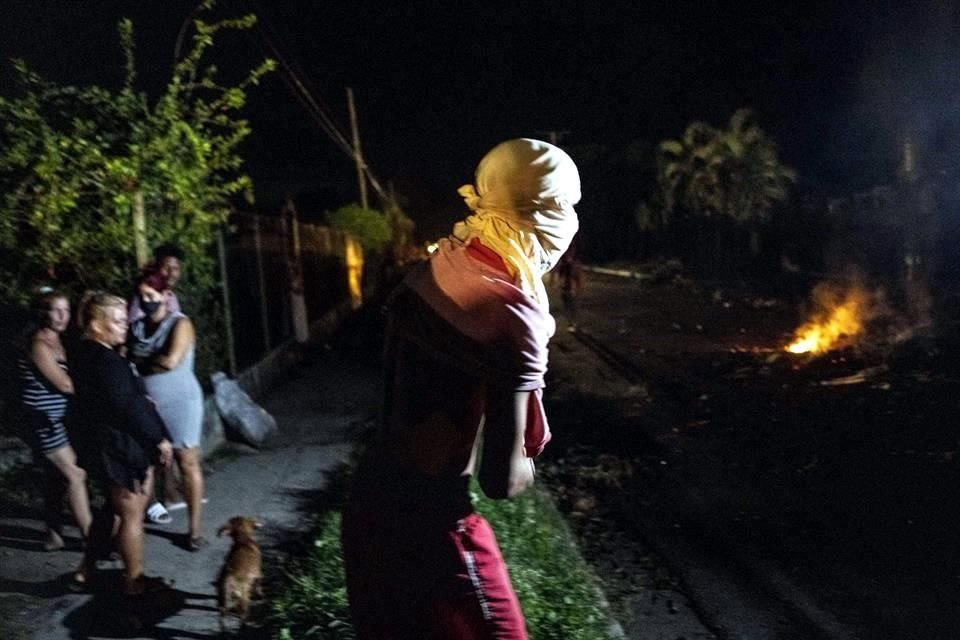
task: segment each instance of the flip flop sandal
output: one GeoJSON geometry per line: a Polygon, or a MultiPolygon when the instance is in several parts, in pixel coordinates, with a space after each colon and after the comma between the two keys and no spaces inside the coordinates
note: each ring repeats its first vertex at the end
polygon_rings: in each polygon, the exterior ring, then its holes
{"type": "Polygon", "coordinates": [[[145,516],[145,520],[150,523],[164,525],[172,523],[172,518],[166,508],[159,502],[153,502],[147,510],[145,516]]]}
{"type": "Polygon", "coordinates": [[[142,575],[135,580],[134,585],[128,585],[125,595],[132,597],[148,594],[157,593],[173,589],[173,582],[164,579],[160,577],[142,575]]]}
{"type": "Polygon", "coordinates": [[[209,542],[205,537],[201,536],[196,536],[198,537],[189,538],[187,545],[188,550],[192,552],[200,551],[200,550],[209,546],[209,542]]]}
{"type": "Polygon", "coordinates": [[[86,593],[89,589],[89,578],[81,573],[76,571],[69,579],[66,586],[69,591],[73,593],[86,593]]]}

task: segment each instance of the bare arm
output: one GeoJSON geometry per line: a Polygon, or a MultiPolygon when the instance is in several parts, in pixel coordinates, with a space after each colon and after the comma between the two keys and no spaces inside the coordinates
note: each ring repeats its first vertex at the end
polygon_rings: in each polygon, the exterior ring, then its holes
{"type": "Polygon", "coordinates": [[[533,484],[535,473],[533,460],[524,455],[524,436],[530,392],[495,391],[488,394],[483,432],[483,450],[478,477],[481,488],[487,496],[493,499],[508,499],[520,494],[533,484]]]}
{"type": "Polygon", "coordinates": [[[165,354],[159,354],[152,359],[151,363],[156,369],[165,370],[172,370],[178,366],[195,340],[195,330],[189,318],[183,317],[177,323],[173,330],[169,348],[165,354]]]}
{"type": "Polygon", "coordinates": [[[32,343],[30,357],[38,371],[62,394],[74,394],[74,387],[70,376],[59,366],[54,349],[41,340],[35,339],[32,343]]]}

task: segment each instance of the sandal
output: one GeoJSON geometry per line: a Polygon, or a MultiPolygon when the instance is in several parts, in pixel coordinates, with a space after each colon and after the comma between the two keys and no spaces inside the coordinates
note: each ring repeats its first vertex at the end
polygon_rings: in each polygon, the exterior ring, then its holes
{"type": "Polygon", "coordinates": [[[141,575],[132,581],[126,581],[124,588],[124,594],[128,596],[136,596],[173,590],[173,581],[168,581],[160,577],[141,575]]]}
{"type": "Polygon", "coordinates": [[[85,557],[79,568],[71,574],[67,582],[67,588],[70,592],[77,593],[85,593],[89,591],[92,577],[96,569],[89,559],[85,557]]]}
{"type": "Polygon", "coordinates": [[[72,574],[68,580],[66,585],[68,590],[73,593],[84,593],[88,591],[89,587],[89,579],[83,572],[77,571],[72,574]]]}
{"type": "Polygon", "coordinates": [[[194,537],[189,537],[187,543],[187,549],[192,552],[195,552],[207,547],[209,544],[208,540],[202,536],[198,536],[194,537]]]}
{"type": "Polygon", "coordinates": [[[146,511],[145,520],[150,523],[164,525],[172,523],[172,518],[167,510],[162,503],[155,500],[146,511]]]}

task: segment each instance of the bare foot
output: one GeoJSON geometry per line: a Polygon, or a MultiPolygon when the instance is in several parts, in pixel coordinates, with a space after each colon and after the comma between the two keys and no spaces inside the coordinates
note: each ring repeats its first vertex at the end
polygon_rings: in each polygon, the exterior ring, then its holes
{"type": "Polygon", "coordinates": [[[46,537],[43,543],[43,549],[46,551],[56,551],[64,548],[65,543],[61,536],[55,531],[51,529],[47,531],[46,537]]]}

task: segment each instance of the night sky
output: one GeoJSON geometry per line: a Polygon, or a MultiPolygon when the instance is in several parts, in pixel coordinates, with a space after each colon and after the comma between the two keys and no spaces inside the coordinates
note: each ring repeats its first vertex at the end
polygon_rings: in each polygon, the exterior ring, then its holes
{"type": "MultiPolygon", "coordinates": [[[[739,107],[753,107],[761,125],[779,142],[784,160],[800,171],[802,192],[822,196],[838,195],[893,180],[897,141],[906,129],[946,165],[953,166],[960,59],[952,38],[958,25],[958,9],[944,0],[924,0],[915,3],[819,2],[443,2],[219,0],[217,14],[258,13],[267,36],[299,70],[345,133],[349,129],[344,87],[354,88],[365,155],[375,173],[410,198],[409,209],[426,235],[442,231],[457,215],[456,187],[470,179],[477,160],[493,144],[513,136],[549,137],[548,131],[564,131],[563,145],[653,143],[679,134],[694,118],[720,125],[739,107]]],[[[135,23],[142,89],[155,93],[169,73],[177,33],[195,3],[182,0],[120,0],[112,2],[69,0],[3,0],[0,93],[11,94],[9,57],[23,57],[44,76],[61,83],[118,85],[122,68],[115,27],[118,17],[129,16],[135,23]]],[[[325,188],[345,200],[357,198],[352,161],[328,139],[275,74],[252,93],[248,114],[256,131],[245,148],[263,206],[270,206],[282,192],[325,188]]],[[[226,79],[261,59],[262,36],[228,36],[220,39],[216,59],[226,79]]]]}

